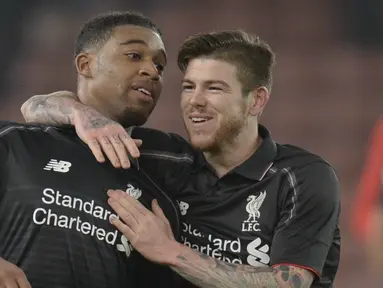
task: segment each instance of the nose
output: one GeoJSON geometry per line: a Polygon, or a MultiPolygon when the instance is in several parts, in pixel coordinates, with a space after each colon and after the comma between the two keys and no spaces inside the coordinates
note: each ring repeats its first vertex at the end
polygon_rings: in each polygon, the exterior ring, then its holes
{"type": "Polygon", "coordinates": [[[193,106],[198,107],[202,107],[206,106],[207,101],[206,100],[205,94],[201,90],[197,89],[196,88],[190,96],[189,103],[193,106]]]}
{"type": "Polygon", "coordinates": [[[143,77],[147,77],[151,79],[150,80],[154,81],[158,81],[159,79],[159,72],[154,63],[152,62],[146,61],[142,66],[139,72],[139,75],[143,77]]]}

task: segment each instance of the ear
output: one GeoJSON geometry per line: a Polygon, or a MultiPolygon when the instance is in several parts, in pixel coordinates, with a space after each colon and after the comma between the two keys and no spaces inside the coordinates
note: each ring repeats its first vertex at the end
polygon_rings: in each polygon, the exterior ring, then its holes
{"type": "Polygon", "coordinates": [[[249,96],[250,97],[249,102],[250,100],[250,109],[249,111],[250,115],[255,116],[260,115],[268,102],[270,95],[270,93],[266,87],[262,86],[261,86],[252,91],[249,96]]]}
{"type": "Polygon", "coordinates": [[[81,53],[76,56],[75,61],[76,69],[78,74],[86,78],[92,78],[92,71],[91,67],[94,60],[94,56],[88,53],[81,53]]]}

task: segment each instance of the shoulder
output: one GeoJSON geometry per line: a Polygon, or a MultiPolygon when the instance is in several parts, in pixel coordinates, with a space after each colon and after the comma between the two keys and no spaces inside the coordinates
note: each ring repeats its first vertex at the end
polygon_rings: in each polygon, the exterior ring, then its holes
{"type": "Polygon", "coordinates": [[[296,172],[308,171],[325,170],[335,171],[335,170],[330,163],[320,156],[300,147],[288,144],[277,144],[277,156],[275,160],[275,166],[281,169],[285,168],[296,172]]]}
{"type": "Polygon", "coordinates": [[[181,136],[177,134],[173,133],[169,133],[154,129],[141,127],[135,127],[132,131],[132,138],[142,139],[143,143],[139,150],[144,151],[150,152],[163,153],[184,154],[184,156],[188,156],[193,157],[195,152],[190,143],[181,136]]]}
{"type": "Polygon", "coordinates": [[[13,132],[20,131],[43,131],[47,126],[31,124],[20,123],[8,121],[0,121],[0,137],[2,138],[7,135],[13,132]]]}
{"type": "Polygon", "coordinates": [[[318,198],[331,198],[339,202],[340,186],[339,179],[334,167],[323,158],[317,155],[299,147],[291,145],[285,145],[277,144],[278,150],[278,154],[272,172],[285,174],[287,180],[288,186],[294,190],[298,194],[303,193],[318,198]]]}
{"type": "Polygon", "coordinates": [[[14,139],[20,137],[31,137],[35,136],[38,137],[42,135],[48,135],[52,136],[56,133],[65,132],[65,131],[70,132],[74,131],[73,127],[58,127],[46,125],[38,124],[21,123],[8,121],[0,121],[0,140],[4,142],[5,141],[9,141],[9,139],[14,139]]]}

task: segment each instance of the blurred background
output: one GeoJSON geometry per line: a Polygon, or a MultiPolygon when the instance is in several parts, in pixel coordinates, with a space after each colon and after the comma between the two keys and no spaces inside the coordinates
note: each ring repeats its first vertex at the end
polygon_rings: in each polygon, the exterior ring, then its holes
{"type": "MultiPolygon", "coordinates": [[[[343,208],[341,223],[343,239],[341,264],[335,287],[383,287],[374,280],[366,260],[365,247],[351,232],[350,221],[358,210],[353,201],[363,169],[371,132],[383,111],[383,0],[325,0],[317,1],[295,0],[288,1],[268,0],[221,0],[217,1],[203,0],[186,1],[154,0],[82,0],[50,1],[21,0],[15,1],[3,0],[0,21],[0,33],[2,41],[0,48],[0,63],[2,68],[0,80],[0,119],[5,120],[22,121],[19,107],[30,96],[65,89],[75,91],[76,77],[72,59],[75,39],[82,23],[95,14],[112,10],[137,10],[152,18],[162,30],[170,61],[165,76],[165,88],[160,101],[147,126],[175,132],[185,135],[179,112],[179,100],[181,75],[176,66],[176,54],[179,46],[185,38],[193,33],[210,30],[242,28],[258,35],[270,44],[277,56],[272,95],[262,121],[271,131],[275,141],[300,146],[324,157],[335,167],[341,179],[343,208]]],[[[383,256],[383,250],[375,252],[383,256]]]]}

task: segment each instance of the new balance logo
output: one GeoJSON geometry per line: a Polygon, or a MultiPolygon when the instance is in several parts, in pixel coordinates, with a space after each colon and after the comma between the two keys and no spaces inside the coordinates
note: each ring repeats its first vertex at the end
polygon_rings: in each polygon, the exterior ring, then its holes
{"type": "Polygon", "coordinates": [[[73,165],[69,162],[65,161],[59,161],[55,159],[51,159],[48,163],[43,169],[49,171],[53,169],[54,172],[66,173],[69,172],[70,168],[73,165]]]}
{"type": "Polygon", "coordinates": [[[247,258],[247,261],[249,265],[256,267],[260,267],[267,266],[270,262],[270,257],[268,253],[270,249],[269,245],[266,244],[262,245],[262,240],[258,237],[247,245],[247,251],[249,254],[247,258]]]}

